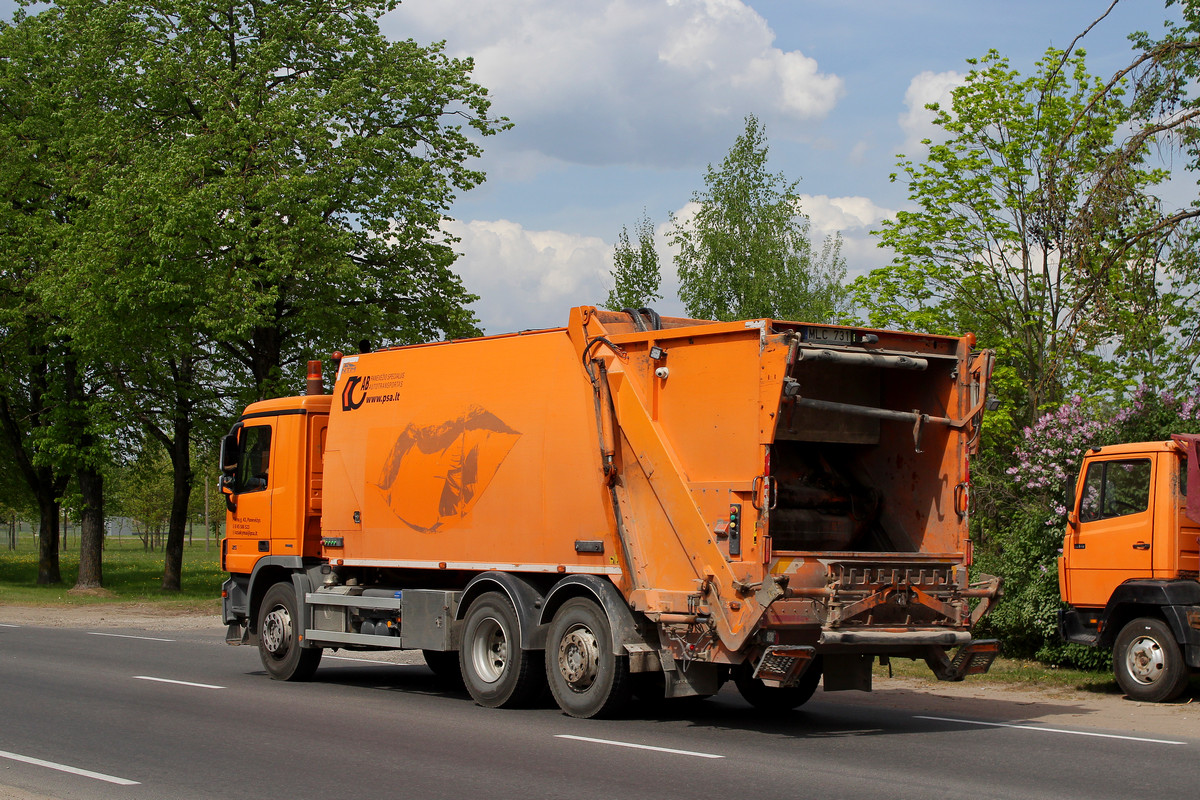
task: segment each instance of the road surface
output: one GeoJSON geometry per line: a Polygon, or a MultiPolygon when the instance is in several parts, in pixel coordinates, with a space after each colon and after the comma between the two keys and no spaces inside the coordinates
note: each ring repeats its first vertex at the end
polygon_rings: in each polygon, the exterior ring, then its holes
{"type": "MultiPolygon", "coordinates": [[[[128,627],[59,627],[9,622],[0,608],[0,798],[276,798],[326,800],[333,798],[612,798],[811,797],[846,798],[1126,798],[1149,793],[1161,797],[1194,797],[1200,781],[1200,715],[1182,712],[1162,726],[1124,725],[1121,714],[1090,717],[1065,700],[999,702],[932,691],[818,693],[806,706],[781,718],[765,717],[745,704],[730,685],[715,698],[642,710],[620,720],[575,720],[552,706],[518,711],[481,709],[464,693],[437,680],[418,658],[328,652],[313,683],[279,683],[266,678],[254,648],[225,646],[220,628],[128,627]]],[[[1146,705],[1127,703],[1131,719],[1146,705]]]]}

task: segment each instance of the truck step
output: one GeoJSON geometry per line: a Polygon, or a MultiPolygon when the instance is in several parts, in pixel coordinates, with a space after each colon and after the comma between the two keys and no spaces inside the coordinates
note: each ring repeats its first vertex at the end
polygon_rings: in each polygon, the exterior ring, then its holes
{"type": "Polygon", "coordinates": [[[808,646],[770,646],[764,653],[754,671],[753,676],[760,679],[767,685],[780,687],[791,685],[801,676],[811,663],[815,655],[815,648],[808,646]]]}
{"type": "Polygon", "coordinates": [[[986,673],[994,660],[999,654],[999,640],[976,640],[960,648],[951,659],[941,655],[942,662],[938,665],[930,664],[939,680],[960,681],[967,675],[986,673]]]}

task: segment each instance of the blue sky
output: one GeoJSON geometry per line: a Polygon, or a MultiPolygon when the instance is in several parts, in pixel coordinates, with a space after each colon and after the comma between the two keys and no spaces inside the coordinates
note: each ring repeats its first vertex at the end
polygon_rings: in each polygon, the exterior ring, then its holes
{"type": "MultiPolygon", "coordinates": [[[[473,307],[487,333],[565,324],[570,306],[601,302],[607,293],[613,245],[623,225],[632,228],[644,210],[658,227],[666,298],[656,306],[664,313],[680,313],[671,258],[663,236],[669,213],[684,214],[693,192],[702,189],[705,165],[720,162],[752,113],[765,124],[770,146],[770,169],[798,180],[815,241],[840,230],[851,278],[890,260],[867,232],[907,204],[905,186],[889,182],[898,154],[920,155],[920,139],[933,133],[923,104],[943,98],[969,68],[965,61],[996,48],[1025,74],[1049,46],[1064,47],[1109,8],[1109,0],[407,0],[381,21],[385,35],[424,43],[444,39],[449,54],[475,58],[475,78],[492,92],[494,111],[513,120],[514,129],[485,141],[488,182],[457,200],[447,229],[460,238],[458,269],[468,289],[481,296],[473,307]]],[[[1123,0],[1083,41],[1092,74],[1107,77],[1132,59],[1127,37],[1134,30],[1159,31],[1168,14],[1161,0],[1123,0]]],[[[11,14],[12,0],[0,0],[0,14],[11,14]]]]}
{"type": "MultiPolygon", "coordinates": [[[[924,104],[942,98],[969,68],[965,61],[995,48],[1026,74],[1049,46],[1064,47],[1108,9],[1111,0],[842,0],[408,0],[382,22],[386,33],[422,41],[445,40],[449,53],[475,57],[477,79],[492,91],[495,111],[514,120],[513,130],[486,141],[488,183],[457,201],[450,230],[461,237],[459,269],[468,288],[481,297],[474,307],[487,332],[564,324],[569,306],[601,302],[608,290],[612,248],[623,225],[631,229],[644,210],[658,226],[666,298],[656,306],[665,313],[681,313],[665,231],[669,213],[683,214],[693,192],[702,189],[705,165],[720,162],[752,113],[767,126],[771,170],[799,180],[814,240],[840,230],[851,278],[890,260],[868,231],[906,205],[906,187],[889,181],[898,153],[921,154],[920,139],[933,133],[924,104]]],[[[1127,35],[1136,30],[1159,31],[1168,14],[1160,0],[1124,0],[1083,40],[1092,73],[1107,77],[1132,60],[1127,35]]]]}

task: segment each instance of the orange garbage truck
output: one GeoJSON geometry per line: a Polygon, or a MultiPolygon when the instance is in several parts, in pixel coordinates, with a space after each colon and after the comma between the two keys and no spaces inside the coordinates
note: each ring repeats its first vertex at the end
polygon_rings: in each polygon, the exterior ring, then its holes
{"type": "Polygon", "coordinates": [[[1122,690],[1132,699],[1153,702],[1172,700],[1185,690],[1191,672],[1200,666],[1200,435],[1179,434],[1166,441],[1137,443],[1092,448],[1084,456],[1058,564],[1060,594],[1065,606],[1060,613],[1060,632],[1065,640],[1090,646],[1113,647],[1113,672],[1122,690]]]}
{"type": "Polygon", "coordinates": [[[1001,593],[997,578],[970,578],[968,457],[976,445],[993,356],[972,350],[973,339],[774,321],[711,322],[661,317],[649,309],[612,312],[584,306],[571,311],[567,327],[389,349],[338,358],[334,391],[323,394],[320,361],[310,364],[309,394],[249,405],[222,443],[222,485],[229,511],[222,549],[224,618],[229,643],[257,645],[268,674],[284,681],[311,678],[324,650],[420,649],[432,671],[462,680],[473,699],[485,707],[521,706],[549,688],[565,713],[582,718],[612,714],[632,697],[711,696],[731,677],[752,705],[777,709],[805,703],[823,677],[825,690],[870,689],[874,659],[923,658],[943,680],[988,669],[996,642],[972,640],[971,627],[1001,593]]]}

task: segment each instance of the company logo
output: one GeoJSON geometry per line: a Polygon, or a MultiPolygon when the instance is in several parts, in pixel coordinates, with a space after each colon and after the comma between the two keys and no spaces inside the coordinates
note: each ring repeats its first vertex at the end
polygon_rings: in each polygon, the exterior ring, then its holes
{"type": "Polygon", "coordinates": [[[342,393],[342,411],[350,411],[358,409],[364,402],[366,398],[366,392],[370,386],[370,376],[364,377],[353,375],[348,378],[342,393]]]}

